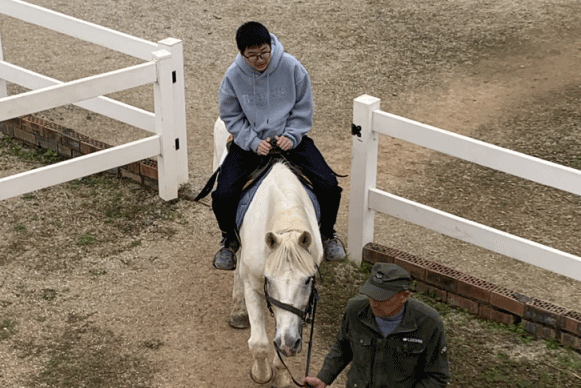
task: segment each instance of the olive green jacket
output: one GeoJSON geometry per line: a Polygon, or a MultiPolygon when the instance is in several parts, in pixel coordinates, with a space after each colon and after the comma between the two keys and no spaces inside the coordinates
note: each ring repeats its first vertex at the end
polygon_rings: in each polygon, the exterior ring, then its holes
{"type": "Polygon", "coordinates": [[[445,387],[449,380],[449,368],[444,327],[440,316],[434,309],[419,301],[411,298],[407,301],[404,317],[398,327],[386,339],[381,335],[368,301],[367,297],[361,295],[350,300],[345,311],[335,342],[325,360],[322,368],[317,377],[328,385],[332,383],[344,368],[352,361],[352,366],[348,373],[347,388],[430,388],[445,387]]]}

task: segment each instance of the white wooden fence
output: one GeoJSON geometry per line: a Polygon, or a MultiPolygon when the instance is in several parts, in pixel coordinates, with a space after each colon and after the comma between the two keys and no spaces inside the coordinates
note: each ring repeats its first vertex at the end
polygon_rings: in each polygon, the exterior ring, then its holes
{"type": "Polygon", "coordinates": [[[5,199],[152,157],[157,157],[159,194],[164,200],[176,199],[179,185],[188,181],[187,146],[185,115],[185,103],[182,41],[170,38],[154,43],[74,18],[18,0],[0,0],[0,13],[15,18],[141,59],[147,62],[138,65],[65,83],[28,70],[4,61],[0,42],[0,121],[31,114],[67,104],[73,104],[94,112],[153,133],[150,137],[26,172],[0,179],[0,200],[5,199]],[[104,95],[148,84],[153,84],[154,102],[154,113],[105,97],[104,95]],[[12,96],[7,96],[6,81],[31,89],[32,91],[12,96]]]}
{"type": "Polygon", "coordinates": [[[581,171],[496,146],[380,111],[380,100],[364,94],[354,100],[353,124],[361,127],[360,136],[353,136],[348,238],[350,257],[358,266],[361,262],[363,245],[373,241],[375,211],[380,212],[419,225],[437,232],[563,275],[581,281],[581,257],[557,250],[438,210],[377,189],[376,182],[378,147],[378,134],[384,134],[474,163],[572,193],[581,196],[581,171]]]}

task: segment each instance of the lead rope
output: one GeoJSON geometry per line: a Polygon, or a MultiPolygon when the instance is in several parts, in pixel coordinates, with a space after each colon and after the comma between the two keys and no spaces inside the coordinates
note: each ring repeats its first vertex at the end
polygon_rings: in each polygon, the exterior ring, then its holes
{"type": "MultiPolygon", "coordinates": [[[[314,328],[316,307],[319,297],[316,288],[313,288],[313,305],[312,309],[311,330],[309,341],[307,356],[305,376],[308,376],[310,364],[311,355],[312,351],[312,347],[314,328]]],[[[297,382],[293,376],[290,370],[284,361],[277,346],[273,340],[275,350],[277,354],[279,359],[285,368],[288,372],[294,384],[299,387],[306,387],[306,385],[297,382]]]]}

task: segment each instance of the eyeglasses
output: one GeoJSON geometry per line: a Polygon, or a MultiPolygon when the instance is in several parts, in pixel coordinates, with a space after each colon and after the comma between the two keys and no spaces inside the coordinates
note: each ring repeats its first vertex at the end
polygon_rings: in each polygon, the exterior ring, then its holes
{"type": "Polygon", "coordinates": [[[271,51],[267,51],[259,54],[256,54],[248,56],[243,55],[249,62],[254,63],[258,61],[258,59],[268,59],[271,53],[271,51]]]}

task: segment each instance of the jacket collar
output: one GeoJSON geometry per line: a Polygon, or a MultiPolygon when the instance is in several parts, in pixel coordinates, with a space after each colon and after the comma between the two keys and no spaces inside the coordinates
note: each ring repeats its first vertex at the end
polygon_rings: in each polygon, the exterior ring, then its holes
{"type": "MultiPolygon", "coordinates": [[[[415,317],[415,313],[409,301],[405,304],[405,311],[404,316],[401,322],[391,335],[399,333],[403,333],[412,332],[418,329],[415,317]]],[[[380,335],[380,331],[369,303],[366,303],[362,309],[358,314],[358,319],[367,327],[375,332],[380,335]]]]}

